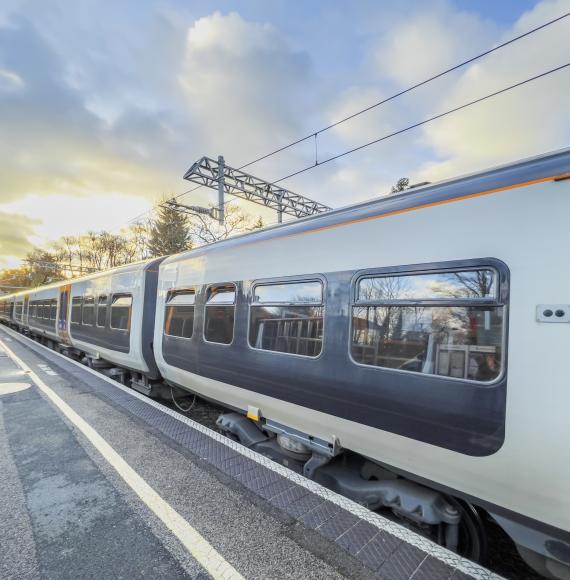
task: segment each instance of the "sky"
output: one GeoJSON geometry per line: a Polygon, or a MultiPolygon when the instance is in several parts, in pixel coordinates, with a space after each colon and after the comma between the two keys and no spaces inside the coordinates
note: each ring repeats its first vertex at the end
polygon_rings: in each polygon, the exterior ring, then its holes
{"type": "MultiPolygon", "coordinates": [[[[380,0],[292,0],[213,2],[208,0],[38,1],[2,0],[0,7],[0,267],[14,267],[31,248],[62,236],[104,229],[118,231],[167,196],[182,193],[192,186],[181,177],[199,157],[223,155],[230,166],[239,166],[556,17],[570,11],[570,0],[434,0],[389,2],[380,0]]],[[[284,182],[285,187],[336,208],[386,194],[399,177],[408,176],[412,183],[446,179],[570,145],[570,68],[541,80],[314,169],[284,182]]],[[[318,135],[318,155],[321,160],[567,62],[570,51],[570,17],[372,111],[318,135]]],[[[314,163],[314,142],[310,140],[249,168],[250,173],[271,181],[314,163]]],[[[202,190],[181,198],[186,204],[214,203],[216,194],[202,190]]],[[[276,216],[249,203],[244,209],[270,223],[276,216]]]]}

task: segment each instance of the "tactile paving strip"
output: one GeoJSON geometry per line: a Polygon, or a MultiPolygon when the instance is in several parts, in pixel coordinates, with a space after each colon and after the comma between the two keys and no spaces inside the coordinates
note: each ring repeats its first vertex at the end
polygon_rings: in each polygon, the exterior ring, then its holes
{"type": "Polygon", "coordinates": [[[78,381],[126,410],[240,483],[275,506],[347,551],[373,572],[377,578],[395,580],[453,579],[470,578],[499,580],[500,576],[447,550],[425,538],[294,472],[155,401],[72,361],[36,343],[30,343],[32,347],[78,381]]]}

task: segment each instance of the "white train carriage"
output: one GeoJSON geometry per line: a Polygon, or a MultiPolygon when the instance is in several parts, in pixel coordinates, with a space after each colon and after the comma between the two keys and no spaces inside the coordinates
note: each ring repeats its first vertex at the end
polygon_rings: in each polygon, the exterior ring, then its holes
{"type": "Polygon", "coordinates": [[[25,328],[27,321],[27,292],[23,291],[9,297],[6,297],[2,300],[9,305],[6,308],[8,315],[8,320],[11,325],[19,329],[25,328]]]}
{"type": "Polygon", "coordinates": [[[83,353],[91,366],[103,367],[112,365],[131,371],[130,378],[144,391],[150,391],[148,381],[158,379],[158,373],[152,350],[158,269],[161,258],[119,267],[109,271],[93,274],[71,282],[61,293],[67,292],[70,312],[66,326],[70,343],[74,349],[83,353]]]}
{"type": "Polygon", "coordinates": [[[26,327],[30,333],[37,335],[55,342],[61,341],[57,331],[58,310],[60,289],[59,291],[59,284],[31,291],[26,293],[27,301],[27,319],[26,327]]]}
{"type": "Polygon", "coordinates": [[[14,301],[14,295],[5,295],[0,297],[0,321],[6,324],[12,324],[14,301]]]}
{"type": "Polygon", "coordinates": [[[568,457],[570,392],[566,364],[570,335],[570,275],[565,265],[570,237],[567,220],[570,209],[570,149],[465,177],[424,187],[204,247],[166,259],[160,266],[154,345],[159,371],[167,381],[241,412],[220,420],[221,427],[252,447],[280,457],[285,464],[301,464],[306,473],[372,507],[387,506],[406,519],[447,525],[444,543],[476,558],[481,556],[484,532],[474,506],[489,513],[515,541],[521,553],[540,573],[558,578],[570,577],[570,464],[568,457]],[[354,461],[340,450],[349,450],[373,461],[354,461]],[[432,496],[419,482],[439,492],[432,496]],[[245,412],[257,422],[245,424],[245,412]]]}

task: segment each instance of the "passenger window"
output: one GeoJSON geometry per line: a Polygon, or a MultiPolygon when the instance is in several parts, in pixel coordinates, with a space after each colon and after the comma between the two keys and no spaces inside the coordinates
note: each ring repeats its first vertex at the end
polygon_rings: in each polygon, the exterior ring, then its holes
{"type": "Polygon", "coordinates": [[[111,318],[110,325],[112,329],[121,330],[130,330],[132,299],[132,295],[114,295],[111,306],[111,318]]]}
{"type": "Polygon", "coordinates": [[[102,295],[98,297],[97,312],[97,327],[106,327],[107,309],[107,295],[102,295]]]}
{"type": "Polygon", "coordinates": [[[82,324],[85,325],[92,326],[94,323],[94,309],[95,311],[94,296],[86,296],[83,301],[82,318],[82,324]]]}
{"type": "Polygon", "coordinates": [[[317,356],[322,352],[324,307],[323,303],[323,286],[321,281],[309,281],[287,283],[260,285],[254,287],[250,316],[249,345],[257,349],[313,357],[317,356]]]}
{"type": "Polygon", "coordinates": [[[81,315],[82,297],[77,296],[72,298],[71,317],[71,324],[81,324],[81,315]]]}
{"type": "Polygon", "coordinates": [[[165,318],[165,327],[164,331],[166,335],[185,338],[191,338],[193,334],[195,299],[195,293],[192,289],[191,290],[177,291],[170,294],[167,299],[165,318]]]}
{"type": "Polygon", "coordinates": [[[33,303],[32,301],[30,315],[32,318],[36,318],[37,314],[37,303],[34,301],[33,303]]]}
{"type": "Polygon", "coordinates": [[[210,287],[208,290],[205,312],[205,316],[204,337],[206,341],[211,342],[225,344],[229,344],[233,341],[234,322],[235,300],[236,288],[232,283],[227,285],[210,287]]]}
{"type": "Polygon", "coordinates": [[[355,361],[365,365],[486,382],[494,380],[500,375],[503,362],[504,309],[498,300],[498,277],[495,271],[487,269],[446,272],[365,277],[357,281],[356,298],[352,313],[352,337],[351,352],[355,361]]]}
{"type": "Polygon", "coordinates": [[[53,299],[55,300],[51,300],[50,309],[50,320],[56,320],[57,306],[57,300],[53,299]]]}

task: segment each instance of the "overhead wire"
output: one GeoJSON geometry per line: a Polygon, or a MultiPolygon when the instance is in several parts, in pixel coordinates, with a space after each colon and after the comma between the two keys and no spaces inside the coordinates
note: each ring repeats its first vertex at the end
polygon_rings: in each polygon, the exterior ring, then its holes
{"type": "MultiPolygon", "coordinates": [[[[570,12],[567,12],[470,58],[410,86],[386,98],[372,104],[330,124],[259,157],[238,167],[239,170],[243,169],[284,151],[309,139],[315,139],[315,163],[301,170],[292,173],[273,182],[278,183],[299,174],[379,142],[395,136],[454,112],[512,89],[547,75],[568,65],[557,68],[497,92],[471,102],[454,109],[375,140],[318,162],[317,153],[317,138],[320,134],[406,94],[501,49],[552,25],[570,16],[570,12]]],[[[194,192],[205,185],[200,185],[175,195],[170,199],[174,200],[194,192]]],[[[133,223],[164,204],[159,203],[127,223],[133,223]]]]}
{"type": "Polygon", "coordinates": [[[280,178],[271,183],[275,184],[305,172],[370,146],[441,118],[484,101],[554,73],[562,70],[570,66],[570,62],[519,82],[489,94],[428,118],[386,135],[328,158],[318,163],[318,165],[311,165],[280,178]]]}
{"type": "Polygon", "coordinates": [[[520,40],[530,35],[570,16],[570,11],[564,14],[511,39],[451,67],[441,72],[415,84],[373,104],[351,114],[307,135],[257,158],[252,161],[242,165],[239,169],[247,167],[283,151],[302,142],[312,138],[341,124],[369,111],[390,101],[400,97],[416,89],[442,77],[488,55],[520,40]]]}

